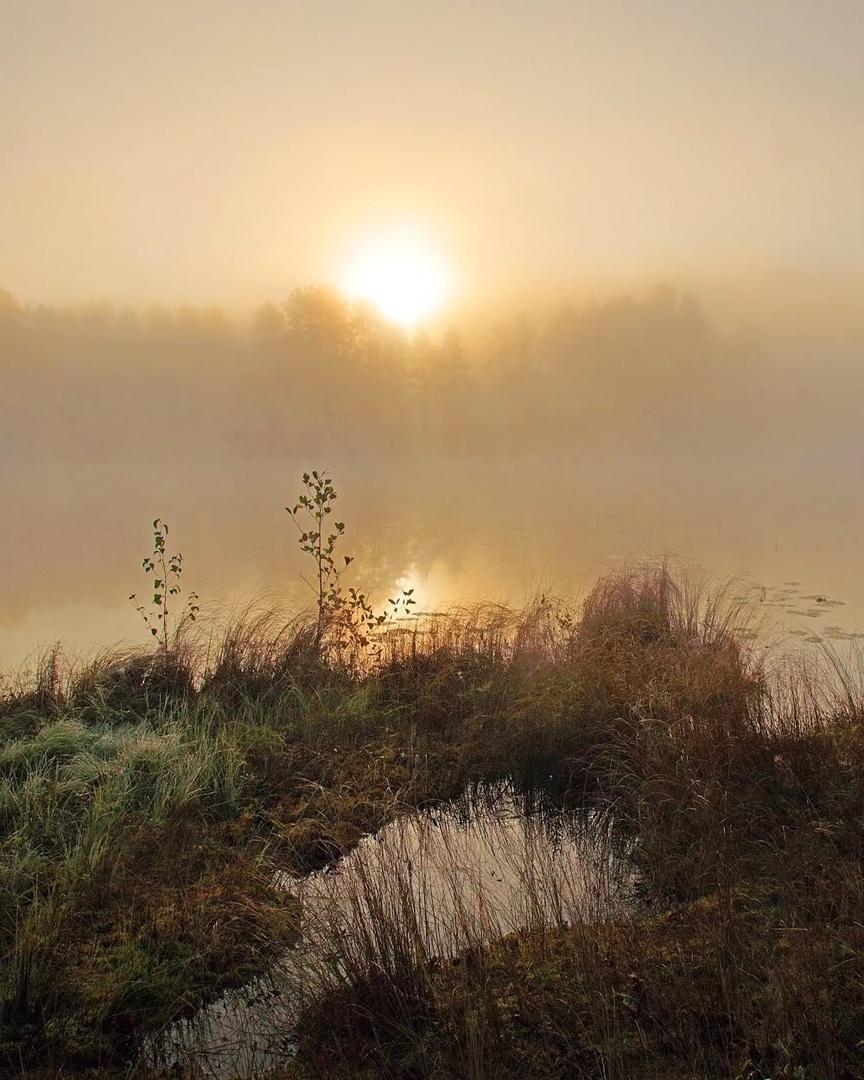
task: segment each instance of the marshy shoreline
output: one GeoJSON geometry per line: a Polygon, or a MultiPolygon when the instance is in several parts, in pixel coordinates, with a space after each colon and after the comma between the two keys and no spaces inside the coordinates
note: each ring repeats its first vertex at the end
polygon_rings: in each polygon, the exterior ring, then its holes
{"type": "MultiPolygon", "coordinates": [[[[579,606],[542,598],[521,612],[489,605],[384,627],[370,657],[328,642],[315,619],[248,616],[214,635],[189,631],[161,650],[109,655],[69,669],[56,650],[31,674],[0,683],[0,951],[0,1068],[6,1076],[158,1075],[140,1054],[162,1031],[269,969],[303,934],[303,904],[278,880],[327,867],[407,812],[506,784],[526,809],[590,810],[639,883],[632,905],[605,918],[544,917],[491,941],[477,913],[459,912],[467,946],[452,960],[432,955],[397,903],[371,911],[374,889],[331,932],[337,979],[300,1016],[279,1074],[287,1078],[564,1078],[859,1078],[864,1072],[864,678],[854,659],[782,659],[753,635],[747,590],[699,585],[664,565],[640,563],[601,579],[579,606]]],[[[206,1060],[166,1063],[165,1075],[206,1075],[206,1060]]]]}

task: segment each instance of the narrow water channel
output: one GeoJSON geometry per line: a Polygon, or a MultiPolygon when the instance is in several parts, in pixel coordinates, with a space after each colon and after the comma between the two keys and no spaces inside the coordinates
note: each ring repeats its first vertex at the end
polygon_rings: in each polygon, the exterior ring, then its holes
{"type": "Polygon", "coordinates": [[[475,799],[401,817],[377,834],[364,839],[353,852],[335,866],[300,880],[284,877],[285,887],[296,892],[303,905],[302,939],[268,973],[167,1032],[157,1055],[160,1064],[194,1064],[204,1075],[216,1078],[252,1076],[275,1068],[294,1054],[292,1031],[304,1008],[320,995],[363,972],[406,962],[421,964],[436,958],[459,956],[464,950],[521,929],[570,925],[613,917],[626,905],[631,883],[624,863],[615,853],[607,821],[594,812],[526,814],[513,792],[483,792],[475,799]]]}

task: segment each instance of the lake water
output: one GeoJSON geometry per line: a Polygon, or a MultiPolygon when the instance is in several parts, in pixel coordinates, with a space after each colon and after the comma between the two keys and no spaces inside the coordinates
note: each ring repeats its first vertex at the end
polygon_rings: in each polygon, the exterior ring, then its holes
{"type": "Polygon", "coordinates": [[[0,463],[0,495],[5,513],[0,538],[0,672],[13,673],[57,640],[76,655],[149,638],[128,597],[133,591],[146,599],[149,587],[140,562],[152,549],[152,519],[158,516],[170,524],[169,549],[184,553],[183,584],[201,596],[203,616],[222,617],[254,598],[276,606],[310,604],[314,595],[301,579],[308,570],[285,506],[294,504],[304,469],[329,467],[338,495],[335,517],[347,524],[340,552],[354,556],[350,582],[369,591],[381,606],[398,588],[414,588],[419,610],[438,610],[457,603],[491,600],[521,604],[543,592],[579,598],[599,575],[627,558],[670,557],[715,576],[740,578],[764,586],[763,610],[801,640],[844,639],[864,627],[864,502],[856,497],[852,462],[811,449],[806,452],[695,457],[609,452],[553,459],[547,456],[431,457],[421,461],[335,457],[329,461],[221,458],[92,462],[50,460],[0,463]]]}

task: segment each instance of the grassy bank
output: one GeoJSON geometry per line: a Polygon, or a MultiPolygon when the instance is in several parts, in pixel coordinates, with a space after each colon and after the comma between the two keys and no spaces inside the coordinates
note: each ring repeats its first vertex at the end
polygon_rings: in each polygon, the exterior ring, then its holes
{"type": "Polygon", "coordinates": [[[154,653],[107,656],[71,671],[52,653],[31,678],[7,685],[0,706],[0,947],[3,958],[0,1058],[6,1071],[128,1069],[144,1039],[262,969],[295,940],[300,925],[298,903],[272,883],[276,868],[300,873],[328,864],[403,811],[506,780],[528,801],[596,807],[638,875],[639,899],[626,916],[530,928],[489,944],[478,926],[475,945],[454,963],[428,955],[393,907],[379,914],[374,935],[367,932],[370,895],[333,949],[352,958],[327,996],[305,1014],[298,1030],[299,1058],[285,1069],[299,1077],[821,1077],[838,1079],[864,1076],[864,891],[861,870],[864,799],[864,707],[856,672],[837,666],[778,665],[749,634],[747,595],[696,587],[662,567],[635,567],[603,580],[578,607],[543,601],[520,613],[483,607],[388,631],[367,657],[320,640],[320,626],[260,616],[154,653]]]}

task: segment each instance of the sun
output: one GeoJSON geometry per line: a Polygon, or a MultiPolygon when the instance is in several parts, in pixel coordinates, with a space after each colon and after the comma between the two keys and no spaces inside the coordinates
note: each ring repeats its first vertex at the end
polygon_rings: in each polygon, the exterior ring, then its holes
{"type": "Polygon", "coordinates": [[[387,318],[411,330],[424,320],[438,313],[452,294],[454,286],[454,273],[433,245],[416,231],[404,230],[374,234],[359,244],[345,264],[340,281],[341,288],[350,297],[370,301],[387,318]]]}

